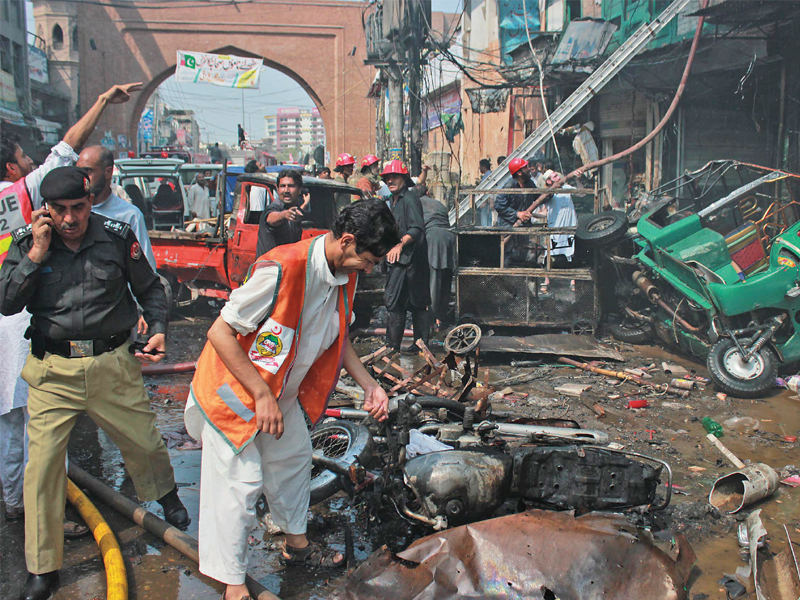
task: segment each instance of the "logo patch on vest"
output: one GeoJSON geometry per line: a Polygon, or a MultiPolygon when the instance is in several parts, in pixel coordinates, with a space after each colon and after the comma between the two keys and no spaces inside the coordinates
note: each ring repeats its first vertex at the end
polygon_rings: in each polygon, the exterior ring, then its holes
{"type": "Polygon", "coordinates": [[[270,318],[260,329],[248,353],[250,360],[258,367],[275,375],[289,354],[295,330],[281,325],[270,318]]]}

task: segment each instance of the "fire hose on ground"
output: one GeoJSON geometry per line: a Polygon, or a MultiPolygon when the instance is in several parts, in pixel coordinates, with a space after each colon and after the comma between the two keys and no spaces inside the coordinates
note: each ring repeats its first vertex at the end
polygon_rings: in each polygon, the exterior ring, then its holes
{"type": "MultiPolygon", "coordinates": [[[[71,480],[138,525],[159,538],[195,562],[199,562],[198,545],[197,540],[177,529],[147,510],[106,485],[70,462],[68,469],[68,474],[71,480]]],[[[255,600],[281,600],[248,575],[245,582],[255,600]]],[[[110,593],[111,586],[109,581],[109,600],[123,600],[127,598],[127,580],[124,575],[123,565],[123,578],[126,588],[126,595],[112,597],[110,593]]]]}
{"type": "Polygon", "coordinates": [[[91,530],[100,550],[105,567],[107,586],[107,600],[128,600],[128,585],[125,564],[117,541],[112,531],[98,510],[72,480],[68,479],[67,486],[67,499],[76,508],[87,525],[91,530]]]}

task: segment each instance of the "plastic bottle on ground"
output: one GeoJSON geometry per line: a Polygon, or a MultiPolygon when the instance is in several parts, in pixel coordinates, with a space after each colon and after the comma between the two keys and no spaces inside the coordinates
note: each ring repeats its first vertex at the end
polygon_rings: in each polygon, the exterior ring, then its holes
{"type": "Polygon", "coordinates": [[[715,437],[720,438],[724,436],[723,426],[721,425],[711,418],[707,416],[702,419],[702,424],[705,430],[709,433],[713,434],[715,437]]]}

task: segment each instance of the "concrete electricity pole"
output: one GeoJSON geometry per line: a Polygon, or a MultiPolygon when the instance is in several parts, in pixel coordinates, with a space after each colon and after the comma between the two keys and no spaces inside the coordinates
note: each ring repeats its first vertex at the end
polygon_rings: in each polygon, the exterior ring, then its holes
{"type": "Polygon", "coordinates": [[[383,0],[381,34],[374,36],[382,38],[376,41],[390,47],[381,66],[387,76],[389,96],[388,118],[389,128],[389,150],[396,150],[387,154],[385,158],[398,158],[410,160],[412,172],[419,174],[421,167],[422,142],[421,93],[421,54],[428,31],[431,9],[431,0],[383,0]],[[409,146],[405,144],[405,114],[406,104],[404,100],[406,76],[408,85],[408,118],[409,146]]]}
{"type": "Polygon", "coordinates": [[[404,133],[403,94],[404,80],[401,66],[395,63],[388,68],[389,90],[389,145],[390,149],[401,149],[401,159],[403,154],[404,144],[404,133]]]}

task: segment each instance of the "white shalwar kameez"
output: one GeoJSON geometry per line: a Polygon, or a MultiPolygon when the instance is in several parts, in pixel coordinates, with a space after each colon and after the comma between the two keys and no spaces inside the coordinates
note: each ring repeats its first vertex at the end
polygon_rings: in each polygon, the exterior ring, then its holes
{"type": "MultiPolygon", "coordinates": [[[[21,379],[20,374],[29,353],[30,345],[24,334],[30,322],[30,314],[24,310],[18,314],[10,316],[0,316],[0,347],[4,353],[0,363],[0,483],[3,488],[3,496],[7,508],[22,508],[23,476],[27,455],[26,434],[28,384],[21,379]]],[[[40,185],[45,175],[55,168],[74,164],[78,157],[69,144],[61,141],[53,148],[43,164],[24,178],[34,211],[42,207],[40,185]]],[[[2,181],[0,185],[0,192],[10,186],[12,182],[2,181]]]]}
{"type": "MultiPolygon", "coordinates": [[[[577,214],[570,194],[555,194],[535,212],[546,217],[548,228],[577,227],[577,214]]],[[[550,234],[551,256],[564,255],[571,263],[575,250],[574,235],[566,234],[550,234]]],[[[564,185],[563,189],[575,189],[571,186],[564,185]]]]}
{"type": "MultiPolygon", "coordinates": [[[[255,505],[262,491],[268,500],[272,521],[285,533],[298,535],[306,532],[309,502],[312,448],[302,409],[297,399],[299,387],[313,363],[337,340],[339,334],[338,287],[348,283],[348,275],[331,273],[324,251],[324,237],[320,237],[313,243],[302,313],[302,331],[294,364],[288,376],[284,393],[279,402],[284,421],[284,433],[280,439],[262,432],[236,456],[223,436],[203,418],[191,391],[187,401],[185,420],[188,433],[203,443],[202,454],[199,526],[199,569],[203,574],[229,585],[239,585],[245,582],[247,538],[255,520],[255,505]]],[[[255,331],[266,320],[274,294],[278,271],[276,267],[265,266],[255,270],[245,285],[233,291],[220,316],[241,335],[255,331]]]]}

